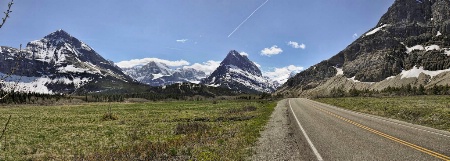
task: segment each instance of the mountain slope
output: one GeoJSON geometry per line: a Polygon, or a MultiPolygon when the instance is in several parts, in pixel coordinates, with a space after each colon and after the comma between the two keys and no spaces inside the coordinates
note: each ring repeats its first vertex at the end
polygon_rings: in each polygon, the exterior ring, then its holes
{"type": "Polygon", "coordinates": [[[192,68],[181,68],[174,70],[169,67],[166,64],[159,62],[152,61],[142,66],[137,66],[130,68],[123,68],[124,72],[133,78],[142,83],[147,84],[151,86],[161,86],[168,85],[176,83],[189,82],[198,83],[202,79],[206,77],[206,74],[202,71],[197,70],[192,68]]]}
{"type": "Polygon", "coordinates": [[[209,76],[201,81],[202,84],[206,84],[212,86],[218,86],[223,87],[237,91],[254,93],[257,92],[266,92],[271,93],[276,89],[276,85],[267,78],[262,76],[260,69],[251,61],[247,57],[240,54],[235,50],[231,50],[226,57],[221,63],[219,67],[209,76]]]}
{"type": "MultiPolygon", "coordinates": [[[[1,46],[0,51],[0,71],[1,75],[7,74],[14,71],[12,76],[7,79],[2,85],[3,90],[16,90],[24,92],[57,93],[71,93],[81,88],[87,84],[91,84],[91,86],[101,86],[100,84],[95,85],[99,79],[106,79],[112,82],[132,83],[134,80],[125,74],[112,62],[105,59],[86,44],[62,30],[58,30],[50,34],[39,40],[32,41],[27,44],[26,48],[20,51],[14,48],[1,46]],[[15,82],[19,82],[17,87],[15,87],[15,82]]],[[[110,90],[99,87],[95,90],[110,90]]],[[[82,89],[85,91],[93,91],[90,89],[82,89]]]]}
{"type": "MultiPolygon", "coordinates": [[[[362,89],[367,88],[379,90],[387,86],[378,86],[377,83],[389,84],[389,86],[400,86],[412,81],[408,81],[402,75],[409,71],[418,71],[414,69],[421,69],[427,71],[438,71],[444,74],[450,67],[450,2],[447,0],[396,0],[394,3],[381,18],[376,27],[370,30],[336,55],[309,68],[290,79],[279,89],[278,93],[295,93],[301,95],[307,95],[313,93],[320,93],[325,91],[316,91],[319,89],[326,89],[330,82],[337,79],[345,79],[352,82],[338,81],[333,84],[335,86],[343,86],[347,89],[357,87],[362,89]],[[353,84],[360,84],[364,82],[371,85],[357,86],[353,84]],[[399,79],[391,79],[389,78],[399,77],[399,79]]],[[[423,85],[431,86],[437,77],[432,77],[430,75],[423,85]]],[[[418,80],[420,72],[413,79],[418,80]]]]}

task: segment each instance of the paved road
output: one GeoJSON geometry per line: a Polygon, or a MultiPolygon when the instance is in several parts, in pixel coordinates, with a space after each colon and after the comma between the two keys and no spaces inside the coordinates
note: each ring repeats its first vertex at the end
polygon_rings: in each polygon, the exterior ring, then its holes
{"type": "Polygon", "coordinates": [[[298,146],[307,146],[310,151],[304,153],[310,160],[405,160],[450,160],[450,132],[443,131],[395,120],[350,111],[306,99],[298,98],[300,99],[289,99],[291,119],[293,124],[298,127],[302,143],[298,146]]]}

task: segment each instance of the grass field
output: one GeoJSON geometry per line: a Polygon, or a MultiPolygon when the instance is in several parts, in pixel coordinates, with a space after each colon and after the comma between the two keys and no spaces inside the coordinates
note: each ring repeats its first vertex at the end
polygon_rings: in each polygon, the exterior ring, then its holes
{"type": "Polygon", "coordinates": [[[251,146],[254,145],[276,104],[275,102],[242,101],[219,101],[215,104],[211,101],[191,102],[161,102],[139,103],[97,103],[77,105],[57,106],[34,106],[0,107],[0,125],[2,129],[9,115],[13,115],[5,136],[0,142],[0,160],[100,160],[161,160],[243,160],[251,154],[251,146]],[[112,117],[106,117],[110,108],[112,112],[112,117]]]}
{"type": "Polygon", "coordinates": [[[450,96],[410,96],[408,97],[384,97],[380,98],[370,97],[356,97],[334,98],[325,98],[315,99],[317,101],[360,112],[382,116],[422,125],[431,127],[443,130],[450,131],[450,96]]]}

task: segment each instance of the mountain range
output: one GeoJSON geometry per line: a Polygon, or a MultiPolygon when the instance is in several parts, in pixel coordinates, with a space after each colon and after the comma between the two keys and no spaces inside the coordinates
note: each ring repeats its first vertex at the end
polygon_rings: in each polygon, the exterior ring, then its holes
{"type": "Polygon", "coordinates": [[[279,82],[284,82],[285,78],[275,81],[264,76],[258,66],[246,56],[234,50],[230,51],[217,68],[210,74],[194,68],[185,67],[173,69],[161,62],[152,61],[142,65],[120,69],[111,61],[105,59],[86,44],[62,30],[58,30],[39,40],[29,42],[23,50],[4,46],[0,46],[0,88],[4,90],[12,90],[24,92],[54,93],[95,92],[125,92],[148,91],[150,86],[159,86],[164,87],[172,84],[185,82],[198,83],[211,87],[216,87],[230,89],[236,92],[253,93],[266,92],[294,96],[327,96],[334,88],[340,88],[347,91],[351,89],[366,90],[382,90],[389,87],[401,87],[407,85],[430,88],[436,85],[446,85],[450,83],[450,2],[446,0],[395,0],[395,2],[380,19],[376,26],[369,30],[340,52],[330,58],[312,66],[295,75],[291,72],[291,76],[282,86],[279,82]]]}
{"type": "Polygon", "coordinates": [[[205,72],[192,68],[184,68],[172,69],[165,64],[161,62],[152,61],[142,66],[136,66],[129,68],[122,68],[125,74],[126,74],[138,81],[142,83],[147,84],[151,86],[161,86],[168,85],[176,83],[184,82],[199,83],[201,79],[205,78],[206,76],[205,72]]]}
{"type": "Polygon", "coordinates": [[[144,65],[121,69],[111,61],[105,59],[86,44],[62,30],[57,30],[41,39],[29,42],[25,49],[18,49],[4,46],[0,47],[0,75],[3,81],[0,87],[4,90],[11,90],[23,92],[51,93],[96,92],[118,92],[145,91],[151,89],[143,84],[154,86],[165,86],[177,83],[182,83],[186,82],[199,84],[200,83],[213,87],[220,87],[230,89],[234,91],[250,93],[269,92],[273,92],[276,88],[278,84],[271,82],[268,77],[263,77],[259,68],[245,56],[243,56],[233,49],[222,62],[221,64],[211,75],[207,76],[205,72],[189,67],[173,69],[161,62],[152,61],[144,65]]]}
{"type": "Polygon", "coordinates": [[[161,62],[151,61],[144,65],[140,65],[129,68],[122,68],[124,72],[139,82],[153,86],[163,86],[183,82],[198,83],[214,87],[221,87],[233,90],[238,92],[253,93],[265,92],[270,93],[274,91],[280,85],[266,77],[262,76],[262,73],[255,63],[248,59],[248,57],[234,50],[231,50],[220,64],[218,68],[209,75],[202,71],[190,67],[186,67],[175,69],[173,69],[161,62]]]}
{"type": "Polygon", "coordinates": [[[396,0],[394,3],[381,18],[376,26],[368,31],[336,55],[315,65],[301,72],[287,81],[276,93],[298,96],[320,96],[329,94],[331,89],[336,88],[342,88],[347,91],[351,89],[367,90],[381,90],[388,87],[399,87],[407,85],[431,87],[435,85],[445,85],[450,83],[450,2],[447,0],[396,0]]]}

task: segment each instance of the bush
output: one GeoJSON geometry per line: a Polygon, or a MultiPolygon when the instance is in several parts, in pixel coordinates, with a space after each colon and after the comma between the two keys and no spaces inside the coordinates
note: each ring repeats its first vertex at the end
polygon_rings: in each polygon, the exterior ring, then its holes
{"type": "Polygon", "coordinates": [[[232,114],[233,113],[248,112],[252,111],[256,111],[257,109],[257,107],[253,106],[244,106],[246,107],[238,108],[233,108],[228,110],[228,113],[232,114]]]}
{"type": "Polygon", "coordinates": [[[119,118],[112,113],[108,112],[109,113],[105,113],[102,117],[102,121],[105,121],[116,120],[119,118]]]}
{"type": "Polygon", "coordinates": [[[183,134],[188,134],[200,132],[204,132],[210,128],[206,123],[198,122],[188,122],[186,123],[178,123],[174,131],[176,135],[183,134]]]}

